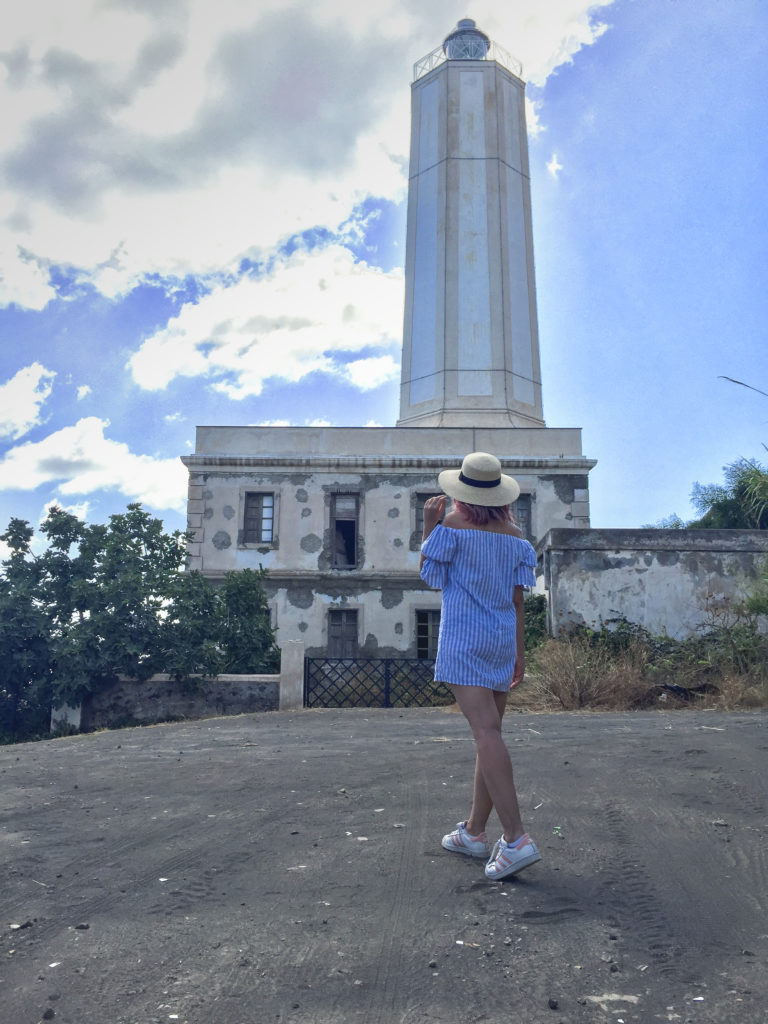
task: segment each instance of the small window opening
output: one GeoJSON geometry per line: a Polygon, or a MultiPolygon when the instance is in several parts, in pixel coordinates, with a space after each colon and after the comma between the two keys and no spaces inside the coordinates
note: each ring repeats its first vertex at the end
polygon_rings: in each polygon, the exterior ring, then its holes
{"type": "Polygon", "coordinates": [[[274,538],[274,493],[246,493],[244,506],[243,543],[272,543],[274,538]]]}
{"type": "Polygon", "coordinates": [[[440,620],[440,610],[435,610],[416,611],[416,636],[417,658],[434,660],[437,656],[437,649],[440,620]]]}
{"type": "Polygon", "coordinates": [[[331,525],[332,540],[333,546],[332,563],[335,568],[344,568],[348,569],[357,567],[357,548],[359,509],[358,496],[353,494],[337,494],[332,496],[331,525]]]}

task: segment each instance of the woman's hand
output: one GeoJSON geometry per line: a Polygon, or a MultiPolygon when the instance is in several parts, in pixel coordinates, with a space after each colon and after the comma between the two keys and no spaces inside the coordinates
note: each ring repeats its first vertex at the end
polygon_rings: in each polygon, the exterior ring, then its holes
{"type": "Polygon", "coordinates": [[[427,537],[444,516],[446,503],[446,495],[432,496],[426,500],[424,505],[423,524],[423,540],[427,537]]]}
{"type": "Polygon", "coordinates": [[[513,688],[523,681],[525,670],[525,660],[524,655],[520,654],[517,658],[510,687],[511,690],[513,688]]]}

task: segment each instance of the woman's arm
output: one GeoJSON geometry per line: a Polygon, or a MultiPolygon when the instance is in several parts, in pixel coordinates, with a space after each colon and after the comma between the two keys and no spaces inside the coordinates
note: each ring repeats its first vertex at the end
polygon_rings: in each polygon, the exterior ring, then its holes
{"type": "MultiPolygon", "coordinates": [[[[422,543],[427,538],[442,519],[445,511],[446,496],[444,495],[430,497],[425,501],[423,519],[423,530],[422,543]]],[[[423,565],[425,556],[422,554],[420,558],[420,563],[419,570],[423,565]]]]}
{"type": "Polygon", "coordinates": [[[524,604],[524,587],[515,585],[513,593],[513,602],[516,614],[516,659],[511,688],[515,687],[523,680],[525,669],[525,649],[524,645],[525,635],[524,604]]]}

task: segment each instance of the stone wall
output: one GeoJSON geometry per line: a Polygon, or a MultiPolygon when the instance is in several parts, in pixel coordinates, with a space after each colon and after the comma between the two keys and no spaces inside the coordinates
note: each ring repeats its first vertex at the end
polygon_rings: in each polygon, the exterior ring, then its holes
{"type": "Polygon", "coordinates": [[[281,657],[280,674],[229,675],[223,674],[212,680],[196,678],[189,684],[177,682],[167,675],[157,675],[143,681],[124,679],[113,685],[88,696],[80,706],[64,705],[53,709],[51,719],[52,732],[66,726],[84,731],[118,726],[145,725],[171,720],[204,718],[276,710],[296,710],[303,707],[304,646],[301,640],[291,640],[280,643],[281,657]]]}
{"type": "Polygon", "coordinates": [[[80,727],[83,731],[118,726],[143,725],[172,720],[223,716],[279,709],[279,676],[221,676],[214,680],[196,680],[192,686],[181,684],[164,675],[158,675],[144,681],[122,680],[118,683],[86,698],[82,705],[80,727]]]}
{"type": "Polygon", "coordinates": [[[580,624],[599,627],[601,622],[620,617],[644,627],[652,633],[682,638],[721,621],[750,593],[768,556],[768,531],[643,529],[639,530],[551,529],[538,545],[539,569],[549,600],[549,624],[552,635],[580,624]]]}

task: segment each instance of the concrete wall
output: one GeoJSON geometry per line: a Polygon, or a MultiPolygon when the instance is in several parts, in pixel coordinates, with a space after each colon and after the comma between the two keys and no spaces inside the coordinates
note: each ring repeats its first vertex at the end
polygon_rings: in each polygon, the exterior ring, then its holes
{"type": "Polygon", "coordinates": [[[501,458],[582,458],[581,428],[442,427],[438,430],[420,427],[287,427],[230,426],[197,426],[195,455],[223,455],[253,457],[258,455],[283,456],[295,460],[323,457],[335,463],[344,458],[353,460],[361,456],[377,457],[385,460],[418,457],[429,463],[436,459],[442,464],[446,457],[461,458],[470,451],[489,451],[501,458]]]}
{"type": "Polygon", "coordinates": [[[595,625],[620,616],[657,634],[665,633],[678,638],[688,636],[728,615],[750,592],[758,577],[762,563],[768,556],[768,533],[761,531],[713,530],[574,530],[551,529],[538,546],[539,566],[549,598],[550,631],[554,634],[578,624],[595,625]]]}

